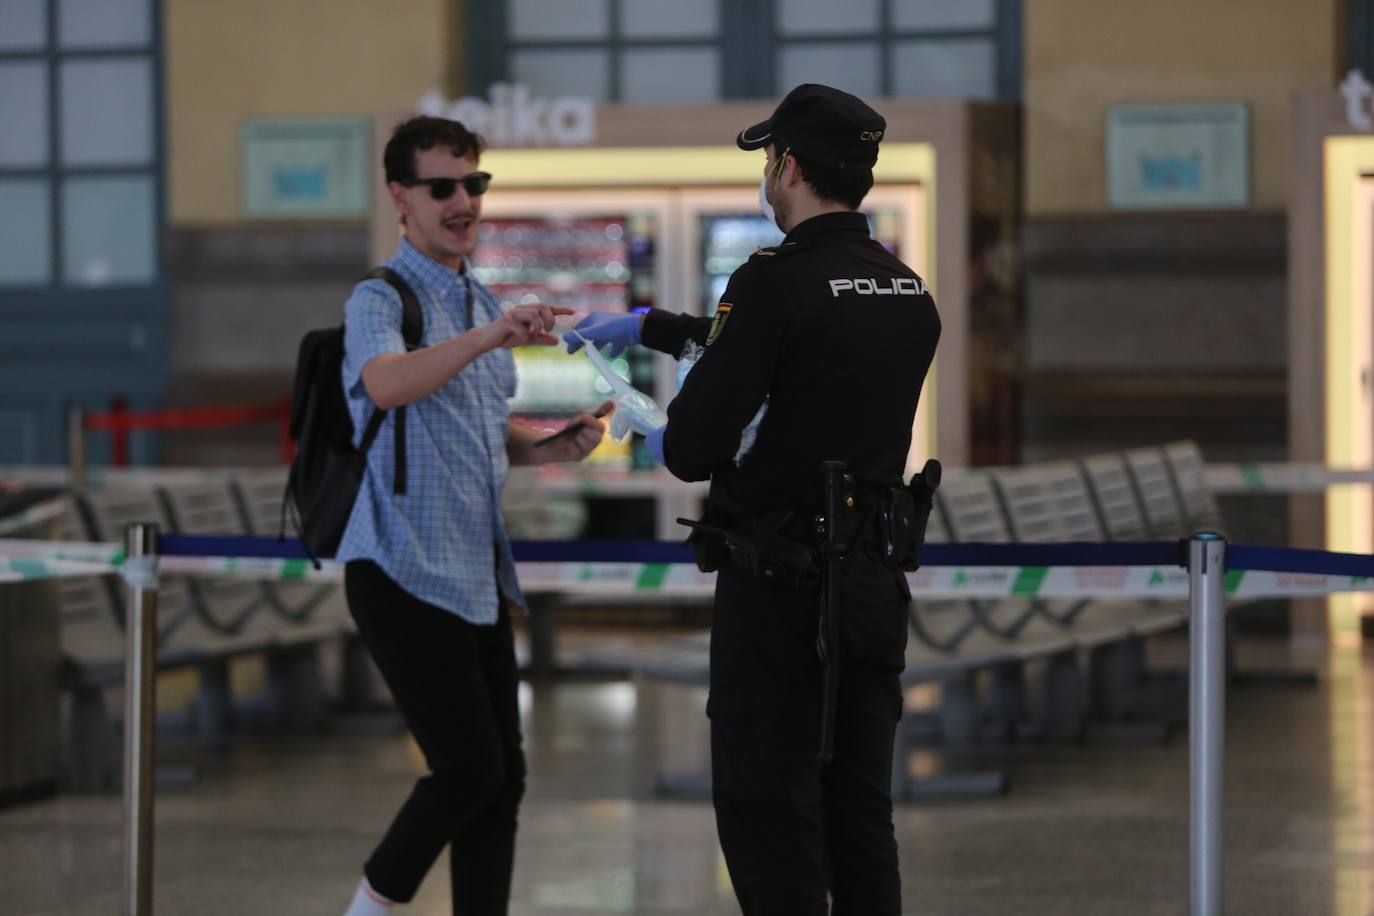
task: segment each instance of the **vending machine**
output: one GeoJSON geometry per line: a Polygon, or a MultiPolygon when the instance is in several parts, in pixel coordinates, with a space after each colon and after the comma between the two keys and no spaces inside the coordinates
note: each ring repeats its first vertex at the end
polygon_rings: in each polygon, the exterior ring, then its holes
{"type": "MultiPolygon", "coordinates": [[[[707,317],[713,313],[733,272],[760,248],[781,243],[784,234],[758,210],[757,186],[560,189],[503,188],[483,203],[483,223],[472,263],[476,276],[493,289],[505,307],[536,301],[574,308],[573,322],[596,310],[620,312],[653,308],[707,317]]],[[[514,352],[520,382],[510,407],[515,418],[553,430],[579,410],[590,409],[605,399],[608,388],[588,360],[561,347],[523,347],[514,352]]],[[[637,434],[621,444],[607,439],[586,461],[596,486],[577,490],[622,498],[651,497],[657,505],[654,528],[660,539],[682,536],[673,519],[698,513],[702,489],[677,482],[655,465],[637,434]]],[[[921,274],[927,262],[923,188],[913,185],[877,185],[864,206],[876,238],[921,274]]],[[[666,409],[678,387],[675,357],[636,347],[614,359],[615,370],[666,409]]],[[[910,465],[928,456],[927,396],[913,430],[910,465]]]]}
{"type": "MultiPolygon", "coordinates": [[[[472,262],[474,274],[496,294],[503,308],[536,301],[575,310],[559,327],[567,327],[594,311],[646,311],[661,301],[658,254],[665,217],[662,201],[622,192],[602,195],[530,193],[515,191],[502,193],[499,204],[486,208],[472,262]]],[[[555,430],[577,411],[592,409],[607,398],[609,387],[586,358],[568,355],[563,347],[529,346],[514,350],[519,385],[510,405],[514,418],[555,430]]],[[[587,460],[594,467],[629,469],[653,467],[637,436],[620,444],[607,439],[587,460]]],[[[611,361],[617,372],[651,397],[655,396],[654,356],[641,348],[634,348],[611,361]]]]}

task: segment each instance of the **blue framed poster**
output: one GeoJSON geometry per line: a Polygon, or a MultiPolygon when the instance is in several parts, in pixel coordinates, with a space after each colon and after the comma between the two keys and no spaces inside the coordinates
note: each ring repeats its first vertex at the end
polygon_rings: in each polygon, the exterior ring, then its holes
{"type": "Polygon", "coordinates": [[[1109,206],[1114,209],[1149,210],[1174,209],[1228,209],[1248,207],[1250,201],[1249,110],[1241,103],[1216,104],[1120,105],[1110,107],[1107,120],[1106,159],[1109,206]]]}
{"type": "Polygon", "coordinates": [[[365,118],[339,119],[249,119],[241,124],[243,200],[244,216],[255,218],[313,219],[362,218],[370,213],[370,139],[369,120],[365,118]]]}

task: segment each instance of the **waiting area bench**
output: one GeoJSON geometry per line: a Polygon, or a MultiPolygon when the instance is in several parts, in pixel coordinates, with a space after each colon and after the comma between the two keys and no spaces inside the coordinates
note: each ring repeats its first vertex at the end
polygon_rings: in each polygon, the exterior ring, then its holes
{"type": "MultiPolygon", "coordinates": [[[[923,600],[918,596],[911,604],[904,688],[939,685],[937,708],[908,711],[899,727],[893,795],[907,797],[928,792],[989,792],[1004,787],[998,774],[952,774],[937,780],[908,778],[907,760],[917,744],[936,740],[954,747],[987,740],[1080,740],[1086,737],[1140,738],[1163,737],[1166,723],[1147,717],[1142,702],[1148,678],[1144,641],[1187,624],[1185,603],[1134,598],[1070,600],[923,600]]],[[[948,470],[939,489],[927,536],[928,542],[1088,542],[1178,539],[1202,530],[1225,532],[1218,506],[1205,481],[1202,457],[1194,442],[1179,443],[1022,467],[948,470]]],[[[641,699],[657,685],[685,685],[702,691],[709,682],[709,634],[693,634],[636,646],[592,653],[583,663],[631,671],[641,684],[641,699]]],[[[702,776],[671,773],[651,753],[644,763],[655,770],[658,789],[670,794],[703,786],[702,776]]],[[[678,723],[657,723],[653,712],[646,715],[646,728],[668,729],[680,745],[678,723]]],[[[642,738],[651,748],[666,744],[650,733],[642,738]]]]}
{"type": "MultiPolygon", "coordinates": [[[[1105,729],[1139,728],[1136,699],[1145,673],[1144,640],[1185,623],[1185,608],[1178,602],[1130,600],[937,600],[912,602],[905,686],[938,685],[939,708],[914,710],[901,723],[901,749],[933,738],[955,746],[992,737],[1073,739],[1105,729]]],[[[266,658],[268,722],[285,730],[317,726],[325,713],[319,646],[330,642],[343,645],[341,696],[361,703],[369,696],[373,677],[337,584],[164,576],[159,593],[158,665],[160,669],[193,668],[199,676],[191,726],[206,743],[224,742],[236,715],[228,673],[232,659],[257,654],[266,658]]],[[[1222,530],[1219,511],[1205,482],[1201,455],[1191,442],[1022,467],[947,471],[930,524],[929,540],[958,542],[1159,540],[1185,536],[1200,528],[1222,530]]],[[[219,473],[179,474],[130,486],[106,486],[66,498],[65,538],[76,541],[116,541],[128,523],[155,521],[165,532],[216,535],[272,535],[280,526],[285,469],[267,468],[219,473]]],[[[67,728],[68,782],[80,786],[109,785],[118,766],[105,690],[123,680],[123,586],[115,576],[61,580],[64,681],[71,699],[67,728]]],[[[608,644],[580,654],[576,667],[609,674],[632,673],[649,693],[654,684],[704,688],[709,679],[706,633],[615,648],[608,644]]],[[[527,588],[536,622],[530,642],[547,667],[554,651],[548,624],[555,604],[569,600],[626,603],[625,597],[565,596],[556,582],[527,588]]],[[[706,592],[667,600],[710,605],[706,592]]],[[[898,766],[901,792],[917,791],[898,766]]]]}

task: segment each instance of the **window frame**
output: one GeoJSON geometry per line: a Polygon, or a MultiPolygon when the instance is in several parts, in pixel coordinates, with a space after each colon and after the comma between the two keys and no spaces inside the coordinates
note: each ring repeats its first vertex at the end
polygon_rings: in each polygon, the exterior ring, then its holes
{"type": "Polygon", "coordinates": [[[1374,0],[1348,0],[1346,14],[1347,60],[1343,73],[1353,69],[1361,71],[1367,78],[1374,78],[1374,0]]]}
{"type": "MultiPolygon", "coordinates": [[[[63,460],[67,450],[67,413],[76,404],[89,409],[107,409],[112,395],[122,395],[134,410],[158,407],[166,397],[170,359],[169,286],[165,264],[166,200],[166,63],[164,33],[164,0],[143,0],[150,16],[147,42],[106,47],[64,49],[60,45],[58,0],[44,0],[47,32],[41,47],[0,50],[0,61],[37,61],[47,66],[48,154],[45,162],[31,166],[0,166],[0,179],[33,178],[47,182],[48,246],[52,265],[45,283],[0,281],[0,319],[7,331],[0,338],[0,426],[15,433],[8,442],[0,442],[0,452],[21,463],[51,463],[63,460]],[[61,65],[68,61],[132,58],[144,58],[151,66],[150,160],[141,165],[65,165],[61,159],[61,65]],[[152,277],[91,287],[67,281],[62,194],[68,179],[117,177],[132,176],[150,180],[153,198],[152,277]]],[[[157,433],[136,433],[131,439],[131,457],[136,464],[155,460],[160,446],[157,433]]],[[[107,461],[110,446],[103,436],[87,443],[92,461],[107,461]]]]}
{"type": "Polygon", "coordinates": [[[793,44],[820,44],[859,40],[876,42],[879,50],[879,95],[893,95],[893,48],[896,43],[926,39],[992,39],[995,63],[993,102],[1020,102],[1022,91],[1022,9],[1024,0],[994,0],[994,23],[990,28],[893,29],[893,0],[879,0],[879,23],[876,31],[783,35],[777,25],[777,0],[742,2],[718,0],[720,31],[716,38],[702,37],[640,39],[623,36],[620,27],[620,6],[634,0],[607,0],[610,19],[606,38],[555,40],[512,40],[508,34],[505,0],[465,6],[466,92],[483,95],[494,82],[510,82],[508,61],[516,50],[602,50],[608,55],[609,95],[605,102],[612,105],[623,100],[621,53],[628,49],[652,48],[711,47],[719,48],[721,100],[770,98],[791,87],[778,87],[776,75],[781,48],[793,44]]]}
{"type": "Polygon", "coordinates": [[[43,293],[54,299],[53,305],[99,300],[101,293],[119,291],[121,300],[129,290],[159,290],[165,285],[162,264],[166,206],[165,131],[165,80],[162,36],[163,13],[161,0],[143,0],[149,11],[149,34],[147,43],[93,48],[64,49],[60,45],[60,0],[44,0],[48,33],[42,48],[20,49],[0,49],[0,63],[24,62],[39,63],[46,66],[48,155],[45,164],[29,166],[0,165],[0,180],[35,179],[47,181],[51,269],[46,284],[14,284],[0,278],[0,308],[18,303],[32,305],[43,293]],[[141,176],[152,180],[154,229],[152,241],[154,273],[146,282],[93,288],[66,280],[62,193],[68,179],[141,176]],[[117,61],[122,60],[146,60],[151,69],[151,139],[148,163],[139,165],[66,165],[62,160],[61,133],[62,95],[62,64],[71,61],[117,61]]]}

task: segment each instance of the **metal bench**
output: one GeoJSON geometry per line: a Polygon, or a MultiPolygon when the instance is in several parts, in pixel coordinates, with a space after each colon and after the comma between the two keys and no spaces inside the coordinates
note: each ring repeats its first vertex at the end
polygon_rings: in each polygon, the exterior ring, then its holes
{"type": "MultiPolygon", "coordinates": [[[[933,733],[954,744],[976,739],[982,732],[1064,738],[1106,733],[1109,737],[1158,738],[1164,727],[1155,721],[1136,727],[1092,725],[1095,713],[1117,720],[1131,713],[1126,698],[1143,675],[1143,639],[1179,626],[1185,621],[1182,605],[1137,600],[1047,601],[967,601],[914,599],[903,688],[937,682],[942,690],[939,710],[908,712],[899,725],[894,764],[894,798],[933,793],[999,791],[1006,785],[999,773],[957,774],[931,780],[908,780],[904,763],[914,741],[933,733]],[[1041,719],[1027,726],[1026,665],[1045,663],[1041,719]],[[989,671],[993,677],[991,715],[984,715],[977,677],[989,671]],[[1090,677],[1085,681],[1078,660],[1080,650],[1091,654],[1090,677]]],[[[1110,455],[1022,468],[950,471],[942,484],[927,537],[930,542],[1087,541],[1142,539],[1167,526],[1182,532],[1189,523],[1161,451],[1139,450],[1129,456],[1110,455]]],[[[610,670],[628,670],[635,675],[644,696],[669,684],[702,689],[709,683],[709,633],[595,652],[589,660],[610,670]]],[[[642,735],[657,774],[653,785],[666,794],[700,793],[708,781],[699,774],[666,773],[659,766],[659,734],[642,735]]],[[[659,704],[646,698],[640,718],[652,718],[659,704]]]]}
{"type": "Polygon", "coordinates": [[[1123,456],[1146,521],[1148,535],[1154,539],[1163,540],[1188,537],[1192,534],[1182,501],[1162,451],[1155,446],[1128,450],[1123,456]]]}
{"type": "MultiPolygon", "coordinates": [[[[283,521],[282,502],[289,468],[283,467],[239,470],[230,477],[229,487],[243,532],[255,536],[278,536],[283,521]]],[[[352,624],[341,588],[334,585],[293,582],[262,582],[261,586],[273,611],[292,623],[302,623],[312,620],[327,620],[336,622],[341,629],[352,629],[352,624]]]]}
{"type": "MultiPolygon", "coordinates": [[[[222,746],[235,715],[229,680],[229,662],[237,657],[262,653],[267,661],[268,699],[263,717],[270,726],[288,731],[316,726],[322,721],[324,708],[317,653],[318,644],[342,633],[337,621],[295,623],[272,611],[260,583],[231,579],[195,579],[163,575],[158,590],[157,668],[162,671],[189,667],[198,670],[198,689],[188,725],[204,745],[222,746]]],[[[103,788],[114,784],[119,774],[113,727],[104,699],[105,689],[123,682],[125,590],[118,576],[62,580],[64,682],[73,699],[66,729],[66,783],[77,788],[103,788]]],[[[126,524],[154,522],[164,531],[228,535],[245,534],[225,483],[191,481],[169,487],[105,488],[69,498],[64,537],[78,541],[121,541],[126,524]]]]}
{"type": "MultiPolygon", "coordinates": [[[[1227,528],[1215,497],[1206,481],[1204,460],[1196,444],[1189,440],[1165,444],[1161,449],[1165,464],[1172,478],[1191,531],[1213,531],[1226,536],[1227,528]]],[[[1319,678],[1314,671],[1288,668],[1241,668],[1237,662],[1237,637],[1235,616],[1228,613],[1226,648],[1228,678],[1237,683],[1315,686],[1319,678]]],[[[1227,602],[1228,612],[1243,606],[1247,603],[1244,599],[1232,599],[1227,602]]]]}

